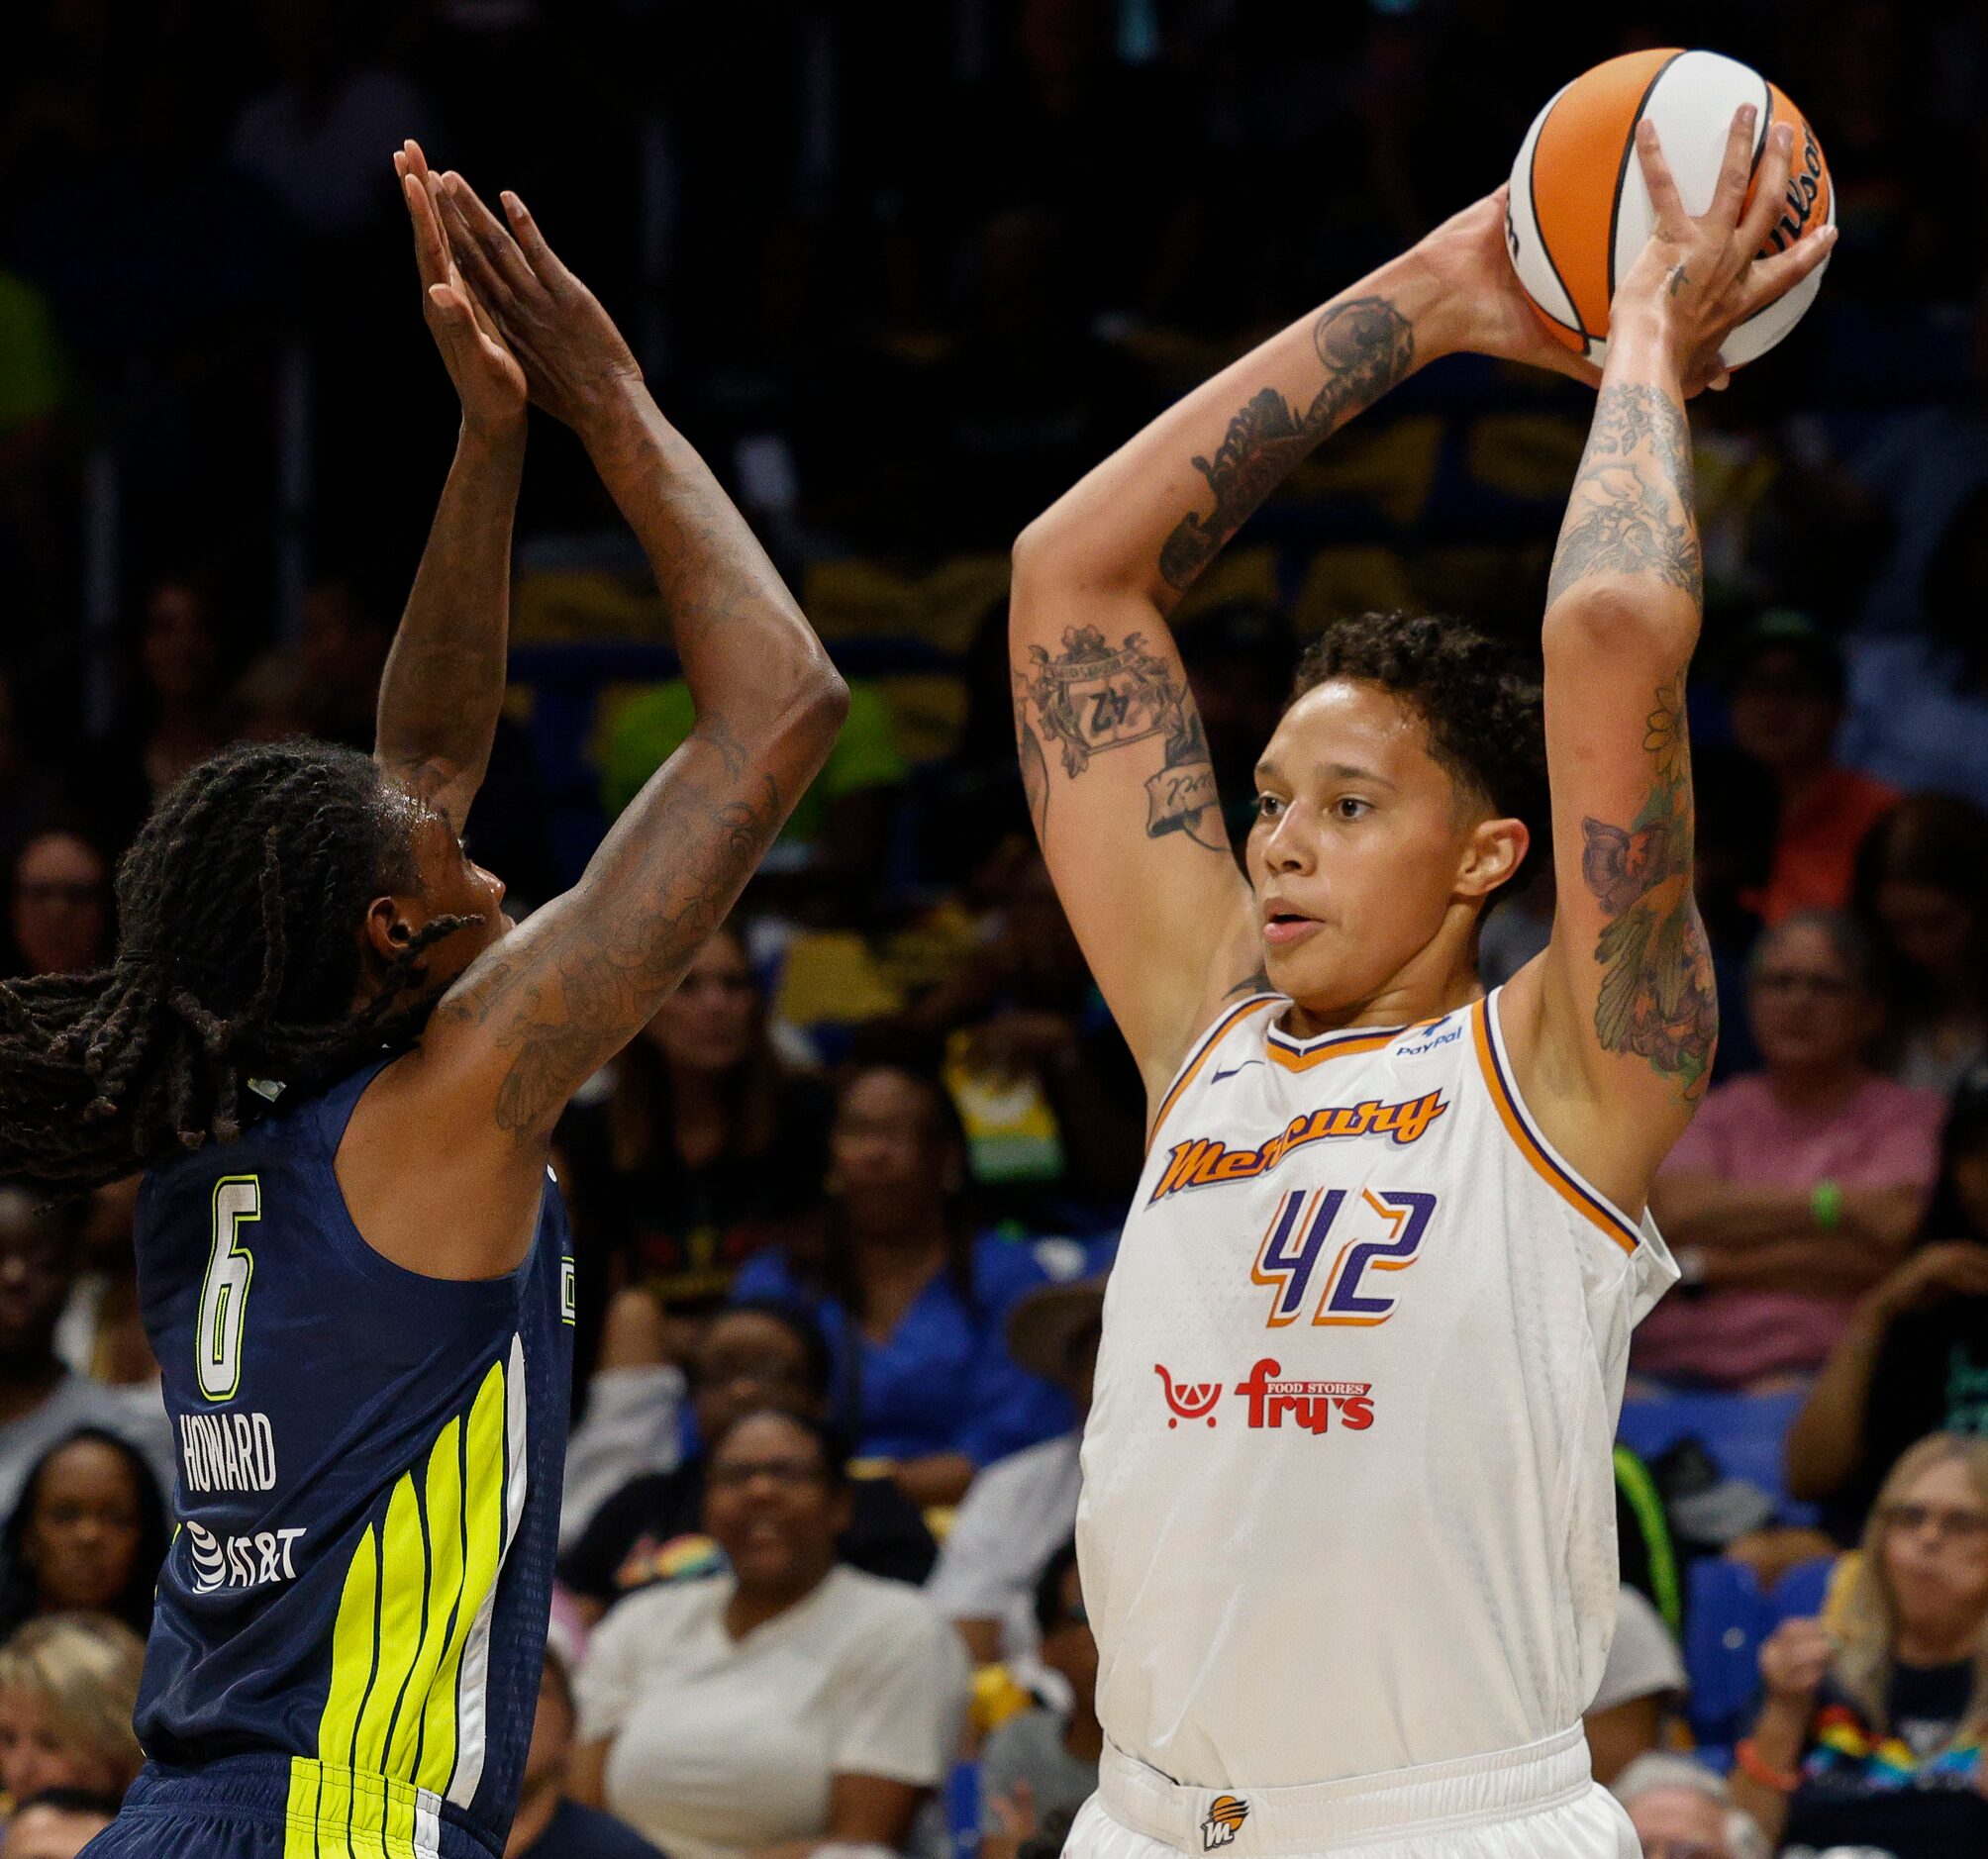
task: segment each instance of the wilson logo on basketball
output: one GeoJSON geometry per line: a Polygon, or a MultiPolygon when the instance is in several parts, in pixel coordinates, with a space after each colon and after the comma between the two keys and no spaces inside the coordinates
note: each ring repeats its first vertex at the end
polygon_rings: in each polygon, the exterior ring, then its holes
{"type": "Polygon", "coordinates": [[[1374,1422],[1371,1383],[1284,1377],[1278,1360],[1266,1357],[1256,1362],[1246,1378],[1228,1390],[1220,1381],[1196,1382],[1176,1380],[1164,1365],[1154,1364],[1169,1412],[1167,1426],[1176,1429],[1183,1420],[1202,1420],[1211,1428],[1218,1424],[1217,1409],[1227,1393],[1246,1404],[1245,1426],[1260,1430],[1282,1430],[1287,1421],[1295,1428],[1322,1435],[1336,1424],[1344,1431],[1363,1431],[1374,1422]]]}
{"type": "Polygon", "coordinates": [[[1247,1800],[1229,1795],[1215,1797],[1201,1826],[1204,1853],[1231,1845],[1249,1814],[1247,1800]]]}

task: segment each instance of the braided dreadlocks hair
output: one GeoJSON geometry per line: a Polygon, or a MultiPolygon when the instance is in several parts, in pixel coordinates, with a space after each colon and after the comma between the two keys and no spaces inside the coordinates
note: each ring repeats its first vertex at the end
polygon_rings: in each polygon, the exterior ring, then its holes
{"type": "Polygon", "coordinates": [[[409,938],[367,1006],[351,1007],[360,978],[359,929],[372,899],[418,886],[406,805],[376,762],[359,751],[310,740],[231,747],[192,770],[160,799],[116,872],[120,945],[109,969],[0,982],[0,1178],[72,1193],[132,1174],[210,1141],[233,1141],[282,1089],[294,1093],[325,1085],[381,1050],[416,1037],[435,1002],[424,988],[426,950],[474,919],[441,916],[409,938]]]}

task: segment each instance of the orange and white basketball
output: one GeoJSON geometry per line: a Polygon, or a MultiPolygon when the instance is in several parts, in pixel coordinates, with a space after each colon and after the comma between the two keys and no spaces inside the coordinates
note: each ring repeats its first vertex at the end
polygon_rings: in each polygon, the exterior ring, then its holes
{"type": "MultiPolygon", "coordinates": [[[[1524,140],[1512,172],[1507,232],[1513,262],[1526,291],[1559,342],[1599,363],[1605,358],[1610,305],[1617,285],[1647,242],[1654,216],[1635,146],[1636,129],[1644,116],[1653,120],[1685,209],[1696,216],[1710,208],[1735,111],[1749,101],[1756,106],[1755,176],[1770,128],[1779,121],[1793,124],[1796,139],[1786,198],[1762,255],[1835,222],[1836,202],[1821,145],[1804,117],[1780,90],[1743,63],[1706,50],[1654,49],[1619,56],[1594,67],[1564,86],[1542,109],[1524,140]]],[[[1783,339],[1807,311],[1819,289],[1827,260],[1802,282],[1734,330],[1721,353],[1729,368],[1753,360],[1783,339]]]]}

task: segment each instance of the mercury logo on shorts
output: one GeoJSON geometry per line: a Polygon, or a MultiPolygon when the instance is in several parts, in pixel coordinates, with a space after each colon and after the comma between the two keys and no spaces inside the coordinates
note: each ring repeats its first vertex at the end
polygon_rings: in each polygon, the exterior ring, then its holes
{"type": "Polygon", "coordinates": [[[1345,1381],[1284,1377],[1277,1359],[1266,1357],[1255,1362],[1247,1377],[1229,1390],[1220,1381],[1196,1382],[1176,1380],[1165,1366],[1154,1363],[1169,1413],[1168,1428],[1177,1428],[1182,1420],[1202,1419],[1211,1428],[1218,1424],[1217,1407],[1227,1392],[1246,1403],[1245,1426],[1255,1430],[1282,1430],[1288,1419],[1293,1427],[1322,1435],[1336,1424],[1346,1431],[1365,1431],[1373,1422],[1372,1384],[1345,1381]]]}
{"type": "Polygon", "coordinates": [[[1222,1795],[1215,1798],[1201,1825],[1204,1853],[1231,1845],[1249,1814],[1247,1800],[1230,1795],[1222,1795]]]}

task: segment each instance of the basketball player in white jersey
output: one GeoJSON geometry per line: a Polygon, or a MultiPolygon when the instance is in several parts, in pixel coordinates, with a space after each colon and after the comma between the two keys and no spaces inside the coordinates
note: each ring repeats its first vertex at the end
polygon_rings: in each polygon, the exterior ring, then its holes
{"type": "Polygon", "coordinates": [[[1175,405],[1035,522],[1016,545],[1011,658],[1025,789],[1060,897],[1150,1092],[1150,1149],[1108,1292],[1079,1528],[1084,1596],[1100,1646],[1101,1786],[1069,1837],[1078,1859],[1168,1859],[1169,1851],[1408,1859],[1611,1859],[1638,1851],[1628,1819],[1591,1778],[1579,1720],[1604,1668],[1618,1586],[1610,1456],[1630,1330],[1676,1275],[1644,1207],[1648,1184],[1702,1092],[1716,1037],[1715,989],[1691,891],[1692,811],[1682,693],[1702,605],[1685,400],[1716,384],[1725,333],[1821,262],[1826,237],[1756,262],[1783,191],[1791,147],[1776,131],[1744,219],[1752,112],[1737,119],[1715,202],[1689,219],[1652,139],[1640,146],[1658,229],[1615,295],[1607,369],[1553,562],[1543,628],[1544,697],[1482,636],[1456,621],[1370,615],[1325,635],[1256,769],[1259,804],[1242,875],[1226,834],[1203,730],[1164,617],[1236,529],[1312,447],[1427,360],[1462,348],[1595,376],[1552,342],[1522,296],[1502,246],[1503,193],[1474,206],[1175,405]],[[1558,878],[1550,946],[1487,1000],[1475,977],[1485,906],[1538,858],[1558,878]]]}

